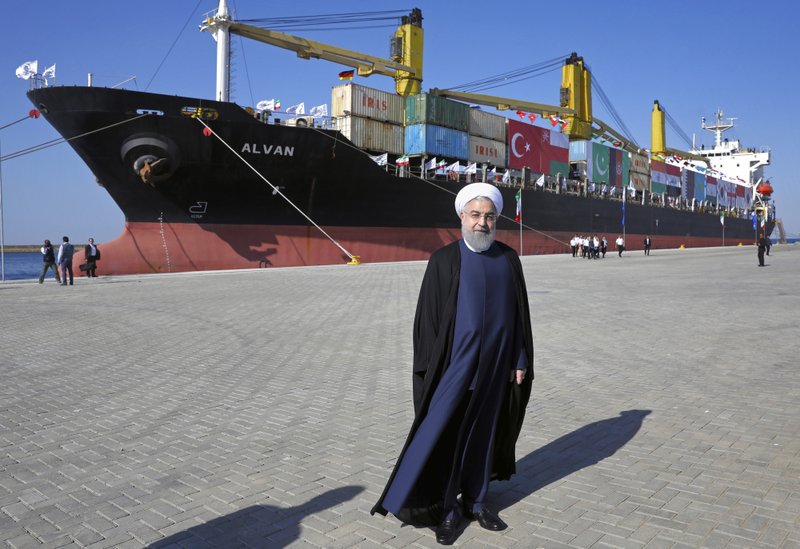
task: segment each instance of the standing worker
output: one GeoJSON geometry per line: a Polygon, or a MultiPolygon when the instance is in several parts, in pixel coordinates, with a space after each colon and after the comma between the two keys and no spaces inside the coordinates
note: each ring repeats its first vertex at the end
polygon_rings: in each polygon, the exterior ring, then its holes
{"type": "Polygon", "coordinates": [[[69,243],[69,238],[64,235],[63,241],[59,249],[58,256],[58,263],[61,268],[62,273],[61,280],[62,280],[61,285],[67,285],[67,273],[69,276],[69,285],[73,285],[73,268],[72,263],[74,252],[74,246],[69,243]]]}
{"type": "Polygon", "coordinates": [[[496,221],[502,211],[503,199],[498,189],[484,182],[465,186],[456,197],[455,208],[461,220],[463,238],[432,253],[422,282],[413,329],[413,390],[415,417],[404,446],[384,491],[371,513],[392,513],[406,523],[436,525],[436,541],[450,546],[459,536],[462,517],[477,520],[481,527],[495,532],[508,527],[486,504],[490,479],[505,480],[516,472],[514,450],[530,395],[533,372],[533,342],[527,292],[519,256],[511,247],[495,241],[496,221]]]}
{"type": "Polygon", "coordinates": [[[764,260],[764,256],[767,249],[767,241],[766,237],[762,235],[758,241],[758,256],[759,266],[765,266],[764,260]]]}
{"type": "Polygon", "coordinates": [[[41,248],[41,252],[43,256],[43,264],[39,280],[39,284],[42,284],[49,268],[53,270],[57,284],[61,282],[56,264],[55,253],[50,240],[45,239],[42,247],[41,248]]]}

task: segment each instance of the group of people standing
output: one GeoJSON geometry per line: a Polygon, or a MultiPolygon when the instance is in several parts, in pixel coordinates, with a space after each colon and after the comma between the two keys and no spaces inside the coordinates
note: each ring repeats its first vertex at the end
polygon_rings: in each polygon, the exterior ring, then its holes
{"type": "MultiPolygon", "coordinates": [[[[73,285],[73,258],[75,250],[73,245],[69,241],[68,236],[63,236],[57,255],[49,239],[45,239],[41,251],[43,258],[43,264],[38,283],[42,284],[48,270],[53,270],[56,281],[62,285],[73,285]],[[59,277],[59,267],[62,273],[59,277]]],[[[95,244],[93,238],[89,238],[88,243],[84,249],[85,263],[81,264],[80,269],[85,272],[87,277],[97,277],[96,270],[96,264],[100,257],[100,250],[95,244]]]]}
{"type": "MultiPolygon", "coordinates": [[[[608,242],[605,236],[598,238],[596,234],[592,237],[576,235],[570,240],[571,249],[573,257],[580,257],[590,259],[604,258],[608,248],[608,242]]],[[[616,249],[620,258],[625,249],[625,241],[621,234],[615,241],[616,249]]],[[[644,254],[649,256],[652,245],[652,239],[647,235],[643,241],[644,254]]]]}
{"type": "Polygon", "coordinates": [[[592,237],[575,235],[570,241],[573,257],[580,257],[590,259],[604,258],[608,247],[608,242],[605,236],[598,238],[596,234],[592,237]]]}

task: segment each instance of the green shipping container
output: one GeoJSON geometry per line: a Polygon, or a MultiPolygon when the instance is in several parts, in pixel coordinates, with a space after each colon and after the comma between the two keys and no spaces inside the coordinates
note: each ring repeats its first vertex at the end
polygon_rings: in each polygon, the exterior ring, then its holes
{"type": "Polygon", "coordinates": [[[424,93],[406,97],[405,112],[405,125],[430,124],[454,129],[465,132],[469,132],[469,105],[437,96],[424,93]]]}

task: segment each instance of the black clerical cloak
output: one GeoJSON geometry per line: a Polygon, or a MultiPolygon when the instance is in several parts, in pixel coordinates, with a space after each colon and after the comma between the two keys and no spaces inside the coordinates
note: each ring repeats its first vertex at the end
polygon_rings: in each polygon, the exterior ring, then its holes
{"type": "MultiPolygon", "coordinates": [[[[397,463],[401,462],[408,447],[423,420],[426,416],[431,399],[450,361],[453,346],[461,262],[459,240],[438,250],[432,254],[423,279],[416,311],[413,333],[414,358],[413,363],[413,388],[415,418],[397,463]]],[[[533,341],[527,292],[520,261],[515,251],[506,245],[495,242],[509,263],[516,296],[516,322],[521,330],[527,359],[526,374],[522,384],[508,383],[501,407],[497,427],[492,465],[492,479],[503,480],[510,478],[515,471],[515,445],[519,435],[530,394],[533,375],[533,341]]],[[[382,502],[398,470],[396,465],[381,497],[370,512],[387,514],[382,502]]],[[[435,479],[435,475],[423,474],[421,478],[435,479]]],[[[513,369],[510,363],[509,372],[513,369]]]]}

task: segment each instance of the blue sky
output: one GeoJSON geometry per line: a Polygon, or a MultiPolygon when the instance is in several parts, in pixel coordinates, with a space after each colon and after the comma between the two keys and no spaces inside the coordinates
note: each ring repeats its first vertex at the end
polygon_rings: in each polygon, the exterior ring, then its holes
{"type": "MultiPolygon", "coordinates": [[[[497,1],[493,2],[453,2],[418,0],[414,3],[310,0],[296,4],[250,0],[228,0],[240,18],[252,18],[422,8],[425,32],[424,89],[456,85],[574,52],[582,56],[639,144],[650,147],[650,114],[654,98],[659,100],[688,135],[697,134],[698,143],[713,144],[713,135],[699,129],[701,116],[711,120],[718,107],[736,120],[736,128],[726,135],[749,147],[770,146],[773,164],[765,170],[773,183],[778,214],[789,233],[800,233],[800,190],[797,173],[800,117],[794,107],[800,82],[796,41],[800,4],[788,1],[673,2],[668,3],[574,0],[570,2],[497,1]]],[[[112,86],[134,75],[137,80],[124,87],[152,92],[213,98],[215,77],[215,43],[208,34],[197,31],[203,14],[216,8],[216,0],[200,0],[190,0],[84,1],[68,2],[32,0],[14,4],[13,17],[4,28],[0,58],[0,126],[25,116],[32,107],[26,99],[27,82],[15,77],[14,70],[25,61],[38,59],[40,70],[57,63],[57,85],[85,85],[87,72],[93,72],[95,85],[112,86]],[[155,78],[154,73],[188,19],[189,23],[155,78]]],[[[35,243],[67,234],[78,243],[93,235],[101,243],[119,235],[125,218],[69,145],[60,145],[2,163],[5,244],[35,243]]],[[[330,91],[343,67],[321,60],[301,60],[289,51],[235,38],[234,101],[249,106],[262,99],[279,98],[284,108],[302,101],[308,107],[330,102],[330,91]]],[[[387,58],[391,27],[350,31],[296,32],[307,37],[387,58]]],[[[3,155],[59,137],[46,121],[30,119],[0,132],[0,145],[3,155]]],[[[487,92],[542,103],[557,104],[561,77],[559,70],[537,78],[487,92]]],[[[375,88],[392,89],[392,79],[375,76],[354,81],[375,88]]],[[[667,127],[667,145],[683,149],[687,146],[667,127]]],[[[594,115],[611,124],[612,120],[594,97],[594,115]]]]}

